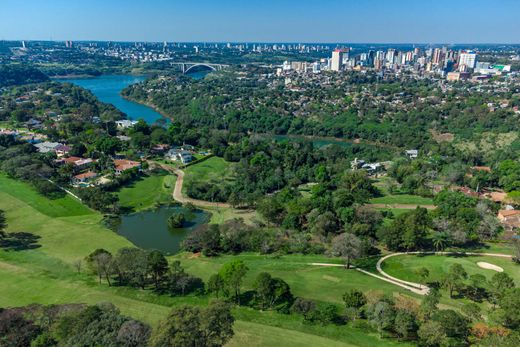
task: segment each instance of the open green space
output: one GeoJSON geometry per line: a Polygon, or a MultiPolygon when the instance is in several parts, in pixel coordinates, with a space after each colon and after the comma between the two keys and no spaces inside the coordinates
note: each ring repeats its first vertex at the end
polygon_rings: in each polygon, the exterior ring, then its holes
{"type": "MultiPolygon", "coordinates": [[[[172,306],[183,304],[204,305],[209,298],[192,296],[180,297],[158,296],[151,292],[127,288],[108,287],[105,283],[99,285],[95,278],[85,273],[85,268],[78,274],[72,264],[97,248],[104,248],[112,252],[122,247],[131,246],[130,242],[101,225],[101,215],[78,205],[75,200],[69,200],[63,205],[39,196],[25,183],[8,184],[12,181],[4,177],[0,196],[0,209],[5,211],[9,223],[8,231],[27,231],[40,236],[41,248],[15,252],[0,251],[0,274],[2,281],[0,288],[0,306],[20,306],[32,303],[51,304],[79,302],[91,304],[107,301],[114,303],[123,313],[154,325],[165,316],[172,306]],[[78,214],[83,209],[86,214],[78,214]]],[[[301,317],[285,315],[273,312],[261,312],[241,307],[233,310],[237,320],[235,328],[236,336],[229,345],[271,346],[275,345],[292,346],[307,344],[315,346],[380,346],[395,345],[393,341],[379,339],[375,333],[369,333],[347,326],[311,326],[303,323],[301,317]]],[[[251,268],[245,282],[246,289],[251,287],[253,277],[261,271],[267,271],[286,280],[293,288],[293,292],[298,295],[339,304],[344,290],[355,287],[367,290],[375,287],[387,293],[399,292],[398,288],[388,285],[352,270],[348,271],[336,268],[321,268],[309,266],[308,262],[321,261],[333,262],[338,260],[309,256],[288,256],[277,258],[248,254],[238,256],[251,268]]],[[[189,272],[206,279],[224,263],[231,260],[231,256],[212,258],[189,258],[187,254],[177,255],[189,272]]]]}
{"type": "Polygon", "coordinates": [[[69,195],[66,195],[62,198],[52,200],[42,196],[33,188],[27,184],[10,178],[0,173],[0,192],[11,197],[15,197],[33,208],[37,211],[49,217],[64,217],[90,215],[94,214],[94,212],[77,200],[69,195]]]}
{"type": "Polygon", "coordinates": [[[443,275],[448,273],[450,266],[456,263],[462,265],[470,277],[472,274],[482,274],[489,280],[497,272],[493,270],[483,269],[477,266],[477,262],[485,262],[502,267],[506,273],[514,279],[517,285],[520,285],[520,265],[515,264],[511,259],[498,257],[486,256],[424,255],[404,255],[388,258],[382,265],[383,270],[389,274],[403,280],[415,282],[422,282],[417,272],[421,268],[427,268],[430,272],[430,276],[427,281],[440,281],[443,275]]]}
{"type": "Polygon", "coordinates": [[[419,196],[415,195],[405,194],[401,194],[397,195],[387,195],[380,197],[374,198],[370,200],[370,203],[377,204],[395,204],[418,205],[433,205],[433,199],[419,196]]]}
{"type": "Polygon", "coordinates": [[[184,179],[184,187],[194,181],[209,182],[211,181],[216,182],[233,182],[233,165],[222,158],[214,156],[208,159],[190,166],[184,169],[185,174],[184,179]]]}
{"type": "Polygon", "coordinates": [[[149,175],[142,178],[128,186],[122,188],[118,193],[119,201],[122,208],[136,211],[148,209],[153,207],[157,204],[166,203],[172,200],[172,194],[175,184],[176,176],[172,175],[149,175]]]}
{"type": "Polygon", "coordinates": [[[214,258],[200,257],[194,258],[189,254],[181,254],[175,257],[179,259],[188,272],[195,274],[205,280],[218,271],[223,264],[235,259],[243,260],[249,270],[244,280],[245,289],[251,289],[255,278],[260,272],[269,272],[272,276],[284,279],[290,286],[293,294],[323,302],[327,302],[339,304],[342,302],[342,296],[346,290],[355,288],[365,292],[376,290],[389,295],[400,293],[412,297],[417,297],[401,288],[374,278],[352,269],[348,271],[341,267],[331,267],[313,266],[309,264],[314,262],[325,263],[341,263],[340,259],[332,259],[324,256],[296,255],[276,256],[251,254],[225,255],[214,258]]]}

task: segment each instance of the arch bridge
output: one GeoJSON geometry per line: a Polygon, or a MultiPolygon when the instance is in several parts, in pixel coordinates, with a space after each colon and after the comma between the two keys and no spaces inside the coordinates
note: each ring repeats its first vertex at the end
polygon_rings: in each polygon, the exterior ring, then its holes
{"type": "Polygon", "coordinates": [[[229,67],[229,65],[222,64],[206,63],[205,63],[183,62],[172,62],[171,65],[179,67],[183,74],[187,74],[188,73],[193,69],[197,67],[205,67],[214,71],[219,71],[227,67],[229,67]]]}

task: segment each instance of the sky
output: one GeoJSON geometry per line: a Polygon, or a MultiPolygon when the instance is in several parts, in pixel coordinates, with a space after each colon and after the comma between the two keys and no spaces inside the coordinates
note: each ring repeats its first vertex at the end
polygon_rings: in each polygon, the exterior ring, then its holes
{"type": "Polygon", "coordinates": [[[305,0],[81,0],[0,0],[0,40],[100,40],[123,41],[214,42],[278,42],[373,43],[520,43],[520,0],[305,0]]]}

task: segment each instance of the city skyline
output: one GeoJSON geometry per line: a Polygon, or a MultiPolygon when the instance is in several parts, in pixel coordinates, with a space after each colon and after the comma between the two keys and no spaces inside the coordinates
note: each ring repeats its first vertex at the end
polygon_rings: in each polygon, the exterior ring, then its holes
{"type": "Polygon", "coordinates": [[[391,3],[374,0],[363,2],[328,0],[318,3],[306,0],[297,1],[253,1],[245,3],[235,0],[215,1],[201,0],[196,3],[156,0],[144,6],[140,2],[115,0],[102,2],[98,0],[88,2],[59,0],[43,3],[33,0],[23,1],[4,0],[0,4],[0,40],[68,40],[178,42],[284,42],[330,43],[335,42],[397,44],[406,43],[429,44],[492,44],[496,43],[511,44],[520,43],[520,27],[513,14],[520,12],[520,3],[512,0],[499,0],[491,6],[486,0],[460,1],[454,4],[446,0],[441,0],[433,4],[418,3],[408,0],[395,1],[391,3]]]}

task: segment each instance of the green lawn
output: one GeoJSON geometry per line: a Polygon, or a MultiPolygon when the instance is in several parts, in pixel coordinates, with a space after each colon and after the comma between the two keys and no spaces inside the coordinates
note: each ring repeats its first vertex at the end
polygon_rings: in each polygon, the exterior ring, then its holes
{"type": "Polygon", "coordinates": [[[486,276],[489,280],[497,272],[492,270],[483,269],[477,266],[477,262],[487,262],[502,267],[506,273],[513,277],[517,285],[520,285],[520,265],[513,263],[510,259],[504,258],[485,256],[451,256],[429,255],[424,256],[416,255],[404,255],[389,258],[383,263],[382,267],[385,272],[400,279],[416,282],[421,282],[420,278],[417,274],[418,269],[424,267],[430,271],[430,276],[429,281],[436,281],[440,280],[443,274],[448,272],[451,265],[457,263],[463,266],[468,275],[479,274],[486,276]]]}
{"type": "MultiPolygon", "coordinates": [[[[117,288],[97,283],[96,279],[84,272],[78,274],[71,264],[98,248],[104,248],[112,252],[122,247],[131,246],[131,242],[100,225],[102,215],[76,204],[74,200],[65,199],[59,204],[37,195],[28,185],[3,178],[0,190],[0,209],[5,211],[9,223],[8,231],[28,231],[40,236],[41,248],[15,252],[0,251],[0,306],[19,306],[33,303],[50,304],[80,302],[91,304],[107,301],[114,303],[123,313],[154,325],[165,316],[172,306],[183,304],[205,305],[209,298],[192,296],[184,297],[157,296],[151,292],[127,288],[117,288]]],[[[348,326],[311,326],[302,323],[301,317],[285,315],[273,312],[260,312],[241,307],[233,309],[237,320],[235,328],[236,336],[230,346],[293,346],[305,344],[316,346],[379,346],[396,345],[392,340],[381,340],[373,333],[369,334],[348,326]]],[[[251,269],[246,279],[246,288],[250,288],[254,276],[261,271],[268,271],[287,280],[293,288],[295,294],[339,304],[343,293],[346,289],[356,287],[366,290],[373,288],[391,293],[399,289],[351,270],[312,267],[306,264],[313,261],[334,261],[323,257],[288,256],[277,259],[250,254],[239,256],[251,269]]],[[[201,258],[189,259],[184,255],[179,255],[187,270],[206,279],[225,262],[231,260],[232,256],[224,256],[213,259],[201,258]]]]}
{"type": "Polygon", "coordinates": [[[121,207],[135,211],[143,210],[151,208],[157,203],[165,203],[172,200],[172,194],[175,184],[176,176],[172,175],[152,175],[150,176],[146,176],[128,186],[121,189],[118,193],[119,200],[121,207]]]}
{"type": "Polygon", "coordinates": [[[415,195],[403,194],[398,195],[388,195],[371,199],[369,203],[378,204],[393,204],[426,205],[433,205],[433,199],[429,198],[425,198],[420,196],[415,195]]]}
{"type": "Polygon", "coordinates": [[[184,189],[190,182],[197,181],[207,182],[211,181],[222,182],[233,182],[233,165],[222,158],[214,156],[199,163],[189,166],[185,170],[184,185],[184,189]]]}
{"type": "Polygon", "coordinates": [[[214,258],[193,258],[188,254],[181,254],[176,257],[188,271],[206,280],[213,274],[217,272],[223,264],[234,259],[242,259],[249,269],[244,282],[245,288],[251,289],[255,278],[260,272],[267,272],[276,277],[284,279],[290,286],[292,291],[295,295],[326,302],[341,304],[343,295],[346,290],[355,288],[366,292],[375,290],[390,295],[398,293],[415,298],[419,297],[398,287],[361,273],[355,270],[347,270],[336,267],[322,267],[308,265],[313,262],[332,263],[342,263],[337,259],[333,259],[322,256],[289,255],[277,257],[252,254],[242,254],[234,256],[225,255],[214,258]]]}
{"type": "Polygon", "coordinates": [[[79,216],[86,215],[92,215],[94,212],[77,200],[69,195],[62,198],[50,200],[42,196],[33,188],[27,184],[10,178],[0,173],[0,192],[10,196],[19,199],[39,212],[50,217],[79,216]]]}

